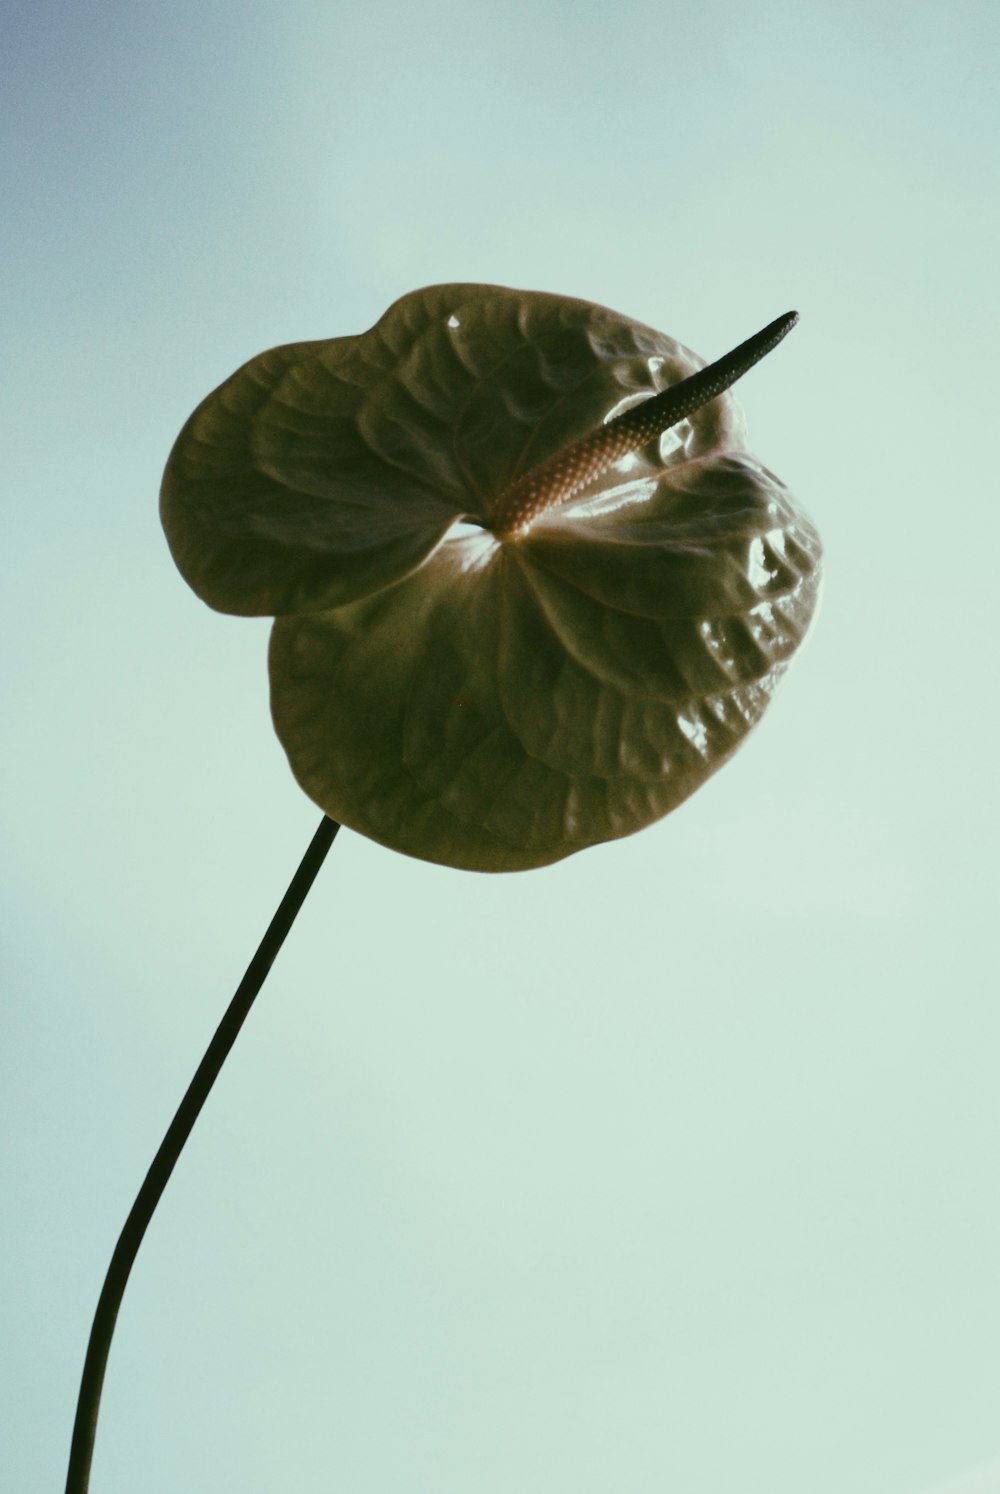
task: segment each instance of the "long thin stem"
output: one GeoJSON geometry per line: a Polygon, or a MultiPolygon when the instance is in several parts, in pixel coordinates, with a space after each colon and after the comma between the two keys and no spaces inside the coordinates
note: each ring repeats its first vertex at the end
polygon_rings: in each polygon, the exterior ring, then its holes
{"type": "Polygon", "coordinates": [[[324,816],[185,1094],[143,1182],[115,1247],[96,1309],[84,1364],[71,1447],[65,1494],[87,1494],[100,1400],[112,1336],[126,1283],[147,1228],[179,1156],[229,1052],[340,827],[336,821],[324,816]]]}

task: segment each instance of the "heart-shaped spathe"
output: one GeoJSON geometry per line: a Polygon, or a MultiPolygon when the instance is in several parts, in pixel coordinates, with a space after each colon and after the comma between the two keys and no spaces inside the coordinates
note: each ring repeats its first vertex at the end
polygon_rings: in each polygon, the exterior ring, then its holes
{"type": "Polygon", "coordinates": [[[744,451],[741,413],[728,390],[710,399],[665,432],[614,461],[579,490],[512,528],[510,498],[541,465],[704,368],[704,362],[669,337],[602,307],[563,297],[474,285],[446,285],[406,295],[366,334],[279,347],[248,362],[199,406],[178,437],[164,476],[160,511],[175,560],[196,593],[219,611],[276,615],[269,660],[275,725],[300,785],[331,817],[395,849],[445,865],[495,871],[532,868],[643,827],[673,809],[728,758],[759,718],[810,622],[818,594],[820,547],[816,531],[781,482],[744,451]]]}

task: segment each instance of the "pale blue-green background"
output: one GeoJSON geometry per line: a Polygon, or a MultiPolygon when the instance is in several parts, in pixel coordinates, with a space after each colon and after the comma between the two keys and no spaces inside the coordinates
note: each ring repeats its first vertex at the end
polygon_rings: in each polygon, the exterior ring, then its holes
{"type": "Polygon", "coordinates": [[[22,1494],[60,1489],[86,1333],[112,1243],[177,1100],[319,817],[294,784],[268,722],[264,623],[216,617],[174,573],[156,518],[158,476],[178,427],[209,388],[265,345],[360,331],[407,289],[457,278],[569,293],[614,306],[715,357],[792,305],[803,323],[741,387],[754,450],[802,496],[828,543],[827,595],[816,632],[764,725],[730,767],[660,827],[541,872],[493,879],[428,867],[343,833],[187,1150],[140,1255],[112,1353],[91,1489],[103,1494],[917,1494],[1000,1458],[1000,1024],[996,986],[996,193],[996,10],[983,3],[496,3],[43,2],[3,12],[3,400],[5,965],[0,1062],[3,1287],[0,1488],[22,1494]]]}

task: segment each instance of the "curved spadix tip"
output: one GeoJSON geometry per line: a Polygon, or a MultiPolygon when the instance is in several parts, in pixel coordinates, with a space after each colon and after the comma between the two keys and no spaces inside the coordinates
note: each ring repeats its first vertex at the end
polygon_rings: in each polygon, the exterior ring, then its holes
{"type": "Polygon", "coordinates": [[[777,318],[757,335],[763,340],[773,339],[774,344],[785,336],[798,322],[800,318],[798,311],[792,310],[777,318]]]}

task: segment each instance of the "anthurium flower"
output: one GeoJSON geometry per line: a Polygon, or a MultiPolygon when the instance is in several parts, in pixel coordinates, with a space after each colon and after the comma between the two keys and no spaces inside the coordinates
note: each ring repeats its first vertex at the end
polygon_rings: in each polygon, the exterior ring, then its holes
{"type": "Polygon", "coordinates": [[[206,398],[182,429],[165,470],[160,511],[174,558],[191,587],[213,608],[242,615],[274,615],[269,669],[275,727],[300,785],[330,817],[407,854],[452,866],[495,871],[534,868],[643,827],[672,810],[728,758],[758,721],[808,626],[818,596],[820,547],[816,532],[781,481],[744,450],[745,426],[728,385],[778,341],[796,320],[791,313],[711,367],[675,340],[608,309],[565,297],[458,283],[405,295],[365,334],[281,346],[255,357],[206,398]]]}

